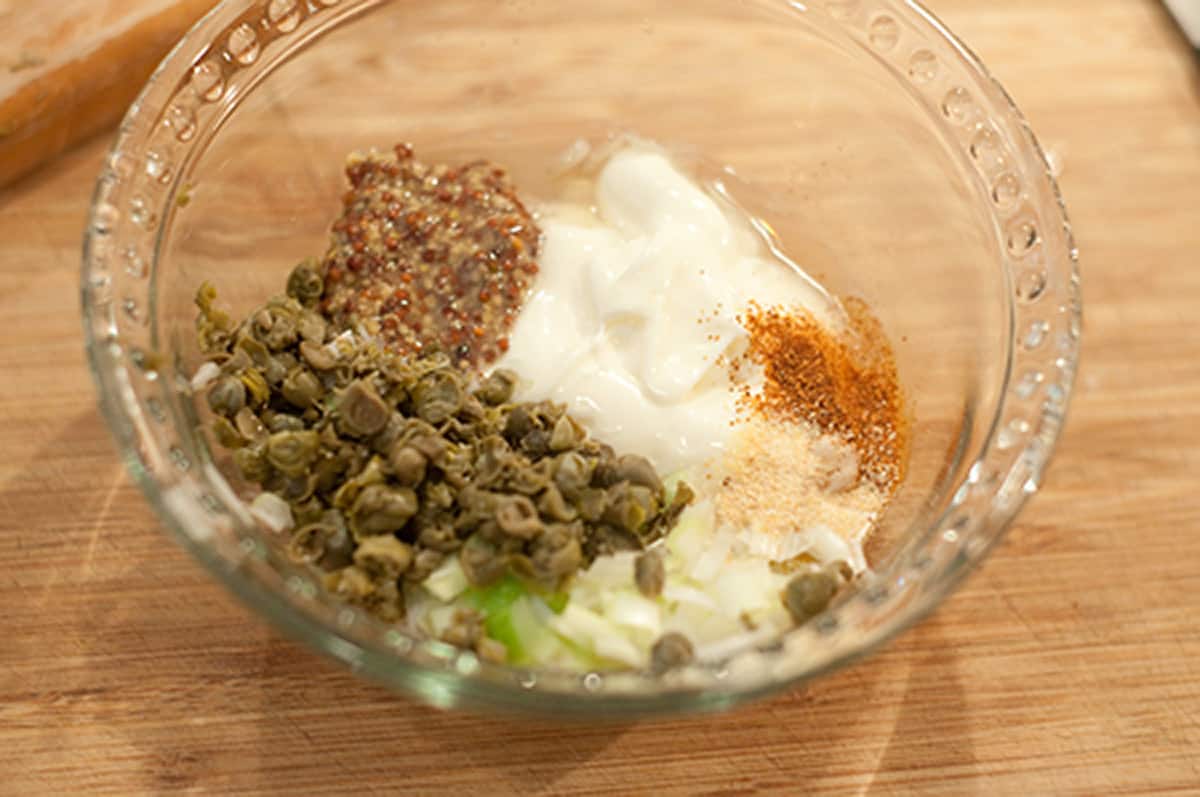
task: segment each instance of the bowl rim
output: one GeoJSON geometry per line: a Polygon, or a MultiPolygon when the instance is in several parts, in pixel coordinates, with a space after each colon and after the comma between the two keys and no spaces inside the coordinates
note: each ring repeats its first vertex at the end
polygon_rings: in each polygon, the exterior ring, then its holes
{"type": "MultiPolygon", "coordinates": [[[[1040,349],[1052,329],[1044,318],[1020,327],[1019,302],[1008,292],[1007,363],[995,417],[952,504],[959,514],[948,513],[932,528],[953,551],[942,562],[934,587],[917,592],[879,583],[882,592],[863,590],[817,621],[787,633],[774,651],[782,661],[805,644],[825,644],[839,633],[837,615],[849,605],[902,599],[898,615],[838,649],[818,666],[779,671],[746,680],[736,677],[736,660],[719,663],[700,686],[685,680],[662,682],[646,674],[546,673],[492,665],[440,643],[387,633],[388,647],[364,639],[362,633],[298,610],[294,601],[247,570],[246,562],[212,546],[210,534],[197,529],[197,505],[211,510],[203,494],[168,495],[160,478],[159,448],[148,435],[147,407],[137,385],[158,377],[144,350],[127,344],[122,313],[136,320],[127,300],[114,296],[113,243],[122,228],[137,224],[137,206],[125,213],[116,207],[140,169],[151,172],[146,141],[156,127],[173,128],[181,145],[192,139],[181,135],[196,119],[179,115],[170,101],[182,87],[193,86],[212,44],[236,31],[257,13],[278,23],[273,14],[281,8],[301,15],[293,42],[307,41],[385,2],[379,0],[323,0],[319,2],[222,0],[173,47],[130,107],[95,185],[83,241],[81,303],[86,353],[104,417],[128,471],[170,535],[232,592],[280,630],[362,673],[444,708],[468,704],[518,711],[594,717],[716,710],[785,689],[858,660],[922,619],[947,597],[1000,541],[1023,505],[1037,490],[1062,430],[1078,364],[1082,314],[1078,254],[1062,195],[1037,138],[1011,98],[972,51],[917,0],[826,0],[804,5],[772,0],[835,19],[877,59],[890,57],[872,48],[876,33],[913,28],[932,39],[908,58],[910,73],[918,52],[931,53],[934,41],[956,57],[961,78],[942,98],[941,110],[948,119],[960,111],[959,98],[972,113],[994,109],[974,119],[1008,140],[1026,177],[1025,189],[1044,198],[1033,245],[1060,248],[1059,257],[1044,256],[1043,283],[1029,302],[1044,299],[1046,277],[1058,279],[1062,302],[1053,312],[1061,331],[1052,381],[1041,370],[1033,388],[1040,400],[1035,418],[1014,434],[1003,472],[991,472],[984,462],[1008,430],[1001,418],[1014,390],[1021,390],[1019,356],[1040,349]],[[1022,347],[1022,335],[1040,331],[1036,345],[1022,347]]],[[[900,584],[934,565],[916,556],[891,580],[900,584]]],[[[154,263],[166,230],[154,228],[154,263]]],[[[1034,291],[1008,275],[1018,296],[1034,291]]],[[[177,189],[186,164],[164,184],[177,189]]],[[[223,63],[236,71],[238,58],[230,49],[223,63]]],[[[236,97],[223,107],[225,117],[238,106],[236,97]]]]}

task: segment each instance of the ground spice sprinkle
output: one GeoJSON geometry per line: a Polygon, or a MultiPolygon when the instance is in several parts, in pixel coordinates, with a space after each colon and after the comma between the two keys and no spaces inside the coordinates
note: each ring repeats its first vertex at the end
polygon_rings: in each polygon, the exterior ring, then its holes
{"type": "Polygon", "coordinates": [[[738,399],[739,411],[775,420],[811,422],[824,432],[838,434],[858,452],[860,476],[889,492],[896,488],[904,476],[908,446],[908,425],[894,359],[880,325],[863,302],[851,298],[843,303],[849,320],[847,334],[841,335],[827,328],[803,310],[753,305],[738,318],[750,337],[743,360],[760,366],[765,380],[758,392],[744,384],[738,399]]]}

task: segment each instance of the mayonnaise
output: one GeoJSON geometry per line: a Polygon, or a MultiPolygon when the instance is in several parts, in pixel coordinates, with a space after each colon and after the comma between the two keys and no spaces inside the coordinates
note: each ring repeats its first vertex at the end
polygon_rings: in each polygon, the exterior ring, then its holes
{"type": "Polygon", "coordinates": [[[619,450],[641,452],[664,474],[705,462],[725,450],[735,413],[735,394],[719,358],[744,346],[745,334],[736,318],[750,303],[800,305],[824,316],[827,301],[813,283],[788,265],[765,256],[765,248],[748,223],[678,171],[664,153],[635,143],[614,153],[596,176],[592,207],[549,206],[539,218],[544,235],[535,290],[513,327],[508,354],[497,364],[521,374],[517,399],[561,401],[597,437],[619,450]]]}

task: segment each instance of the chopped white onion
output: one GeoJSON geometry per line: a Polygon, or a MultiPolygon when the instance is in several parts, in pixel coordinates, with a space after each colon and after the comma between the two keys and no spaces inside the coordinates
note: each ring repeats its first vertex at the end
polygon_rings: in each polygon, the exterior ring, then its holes
{"type": "Polygon", "coordinates": [[[444,602],[450,602],[467,589],[469,583],[462,568],[458,556],[451,556],[422,582],[422,586],[435,597],[444,602]]]}
{"type": "Polygon", "coordinates": [[[643,656],[634,644],[615,625],[596,613],[569,602],[562,614],[555,616],[551,621],[551,626],[555,632],[567,639],[592,651],[598,656],[635,667],[640,666],[644,663],[643,656]]]}
{"type": "Polygon", "coordinates": [[[190,385],[193,391],[198,392],[202,390],[210,384],[220,373],[220,368],[214,363],[210,361],[205,361],[196,371],[191,380],[190,385]]]}
{"type": "Polygon", "coordinates": [[[454,605],[441,605],[431,609],[423,616],[423,623],[426,627],[425,630],[432,636],[436,638],[441,636],[453,625],[455,616],[460,608],[454,605]]]}
{"type": "Polygon", "coordinates": [[[596,638],[593,649],[599,657],[616,661],[631,667],[639,667],[645,664],[646,658],[630,640],[618,634],[612,634],[596,638]]]}
{"type": "Polygon", "coordinates": [[[715,598],[717,603],[728,614],[739,616],[743,613],[769,608],[773,604],[779,603],[777,580],[765,561],[760,559],[743,559],[731,562],[718,573],[709,591],[715,598]]]}
{"type": "Polygon", "coordinates": [[[850,547],[843,538],[826,525],[818,524],[807,528],[804,533],[810,541],[811,545],[809,553],[822,564],[837,561],[845,561],[849,563],[851,556],[850,547]]]}
{"type": "Polygon", "coordinates": [[[251,515],[273,533],[279,533],[290,531],[294,526],[294,521],[290,507],[285,500],[271,492],[262,492],[251,503],[249,509],[251,515]]]}
{"type": "Polygon", "coordinates": [[[657,638],[661,633],[661,618],[658,604],[636,593],[625,591],[620,591],[608,594],[604,600],[605,617],[616,625],[624,628],[642,632],[652,640],[657,638]]]}
{"type": "Polygon", "coordinates": [[[711,501],[699,501],[687,508],[680,516],[675,527],[669,535],[666,544],[668,551],[673,555],[675,562],[682,563],[684,567],[696,561],[711,540],[715,526],[715,510],[711,501]]]}
{"type": "Polygon", "coordinates": [[[553,629],[558,633],[570,640],[590,647],[592,640],[597,637],[613,634],[615,630],[612,625],[598,614],[582,607],[571,601],[564,609],[562,613],[553,617],[550,622],[553,629]]]}
{"type": "Polygon", "coordinates": [[[706,583],[713,579],[727,560],[734,536],[723,529],[714,535],[711,542],[700,556],[694,560],[690,575],[693,580],[702,584],[706,583]]]}
{"type": "Polygon", "coordinates": [[[596,559],[585,573],[581,574],[579,578],[586,582],[591,582],[609,587],[627,588],[633,585],[635,552],[619,552],[609,556],[601,556],[596,559]]]}
{"type": "Polygon", "coordinates": [[[668,579],[663,590],[663,597],[670,603],[694,606],[707,611],[716,611],[718,606],[715,600],[705,592],[672,579],[668,579]]]}

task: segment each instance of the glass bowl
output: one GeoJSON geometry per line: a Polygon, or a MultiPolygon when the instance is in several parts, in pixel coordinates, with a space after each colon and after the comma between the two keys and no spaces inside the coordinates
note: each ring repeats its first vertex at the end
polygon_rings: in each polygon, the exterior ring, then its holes
{"type": "Polygon", "coordinates": [[[97,183],[86,234],[82,275],[83,328],[102,407],[128,468],[173,537],[244,601],[279,627],[355,670],[439,706],[530,710],[566,715],[622,715],[718,709],[804,681],[865,654],[931,611],[992,548],[1038,484],[1062,425],[1078,356],[1080,310],[1076,252],[1057,188],[1027,123],[975,57],[925,9],[904,0],[715,0],[653,5],[636,0],[391,3],[368,0],[227,0],[194,27],[163,62],[129,112],[97,183]],[[322,251],[343,190],[343,157],[352,150],[409,141],[428,160],[487,157],[508,166],[518,186],[537,197],[572,141],[601,139],[626,131],[654,140],[715,175],[741,205],[773,226],[787,252],[832,291],[865,299],[890,335],[912,418],[912,455],[907,477],[868,548],[874,572],[821,616],[770,644],[670,674],[536,672],[487,664],[469,652],[411,636],[326,597],[309,571],[292,565],[250,517],[200,428],[188,377],[197,365],[191,296],[206,278],[238,312],[277,292],[294,262],[322,251]]]}

